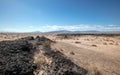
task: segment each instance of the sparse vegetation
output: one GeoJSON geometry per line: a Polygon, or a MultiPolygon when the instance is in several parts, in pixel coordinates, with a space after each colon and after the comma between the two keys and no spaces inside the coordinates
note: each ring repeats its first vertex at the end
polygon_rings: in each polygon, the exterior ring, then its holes
{"type": "Polygon", "coordinates": [[[91,72],[87,74],[90,75],[102,75],[102,73],[96,68],[98,67],[93,67],[92,69],[91,67],[91,72]]]}
{"type": "Polygon", "coordinates": [[[102,44],[107,45],[106,41],[105,43],[102,44]]]}
{"type": "Polygon", "coordinates": [[[91,46],[96,47],[98,46],[94,44],[91,46]]]}
{"type": "Polygon", "coordinates": [[[60,51],[63,51],[63,49],[60,49],[60,51]]]}
{"type": "Polygon", "coordinates": [[[117,45],[119,45],[119,43],[114,44],[117,45]]]}
{"type": "MultiPolygon", "coordinates": [[[[89,75],[109,75],[113,74],[114,75],[119,74],[120,70],[119,69],[119,63],[120,55],[119,57],[120,42],[119,38],[120,39],[118,35],[113,37],[114,36],[106,36],[108,35],[101,36],[96,36],[98,37],[97,39],[95,34],[93,37],[92,35],[86,36],[88,35],[77,36],[77,37],[73,35],[74,36],[64,34],[68,36],[59,36],[59,37],[55,35],[48,35],[48,34],[41,38],[42,35],[38,34],[6,34],[1,34],[0,37],[0,41],[11,40],[15,40],[19,39],[24,40],[20,38],[22,38],[30,36],[34,37],[35,38],[28,37],[30,38],[26,38],[26,40],[29,40],[28,43],[33,43],[38,42],[35,44],[43,48],[48,50],[52,50],[58,54],[59,54],[63,53],[62,57],[64,55],[69,58],[79,66],[83,67],[84,68],[89,72],[89,71],[86,67],[89,65],[86,65],[87,62],[92,64],[92,68],[91,66],[90,71],[92,73],[86,74],[89,75]],[[52,39],[50,41],[44,38],[45,37],[49,37],[47,38],[52,39]],[[97,67],[93,67],[96,65],[97,67]],[[54,38],[57,37],[56,39],[54,38]],[[64,39],[67,38],[69,39],[64,39]],[[37,35],[37,39],[36,37],[37,35]],[[95,65],[93,65],[94,63],[95,65]],[[34,41],[35,40],[37,41],[34,41]],[[109,55],[111,56],[108,56],[109,55]],[[114,66],[111,66],[112,65],[114,66]]],[[[41,68],[43,69],[44,64],[46,69],[46,64],[48,67],[48,63],[50,63],[52,59],[46,56],[39,54],[41,56],[35,56],[38,54],[35,54],[34,63],[37,64],[37,67],[41,64],[43,64],[43,66],[39,68],[41,68]]],[[[27,56],[26,55],[27,52],[31,52],[35,51],[38,48],[34,48],[37,46],[31,46],[29,47],[33,47],[34,50],[29,50],[28,48],[24,47],[23,47],[19,49],[14,51],[14,49],[9,49],[8,52],[10,51],[10,53],[15,54],[17,53],[17,57],[15,57],[15,58],[19,57],[19,54],[16,52],[19,52],[20,49],[22,49],[23,55],[27,56]]],[[[47,71],[44,70],[40,70],[43,72],[35,75],[41,75],[47,71]]],[[[1,58],[2,63],[3,63],[8,60],[3,61],[1,58]]],[[[6,45],[5,48],[7,48],[8,49],[6,45]]],[[[27,62],[26,60],[25,58],[25,62],[27,62]]],[[[14,45],[10,46],[13,47],[14,45]]],[[[30,53],[27,55],[32,54],[30,53]]],[[[23,46],[23,45],[24,44],[20,45],[23,46]]],[[[18,47],[14,48],[17,49],[17,48],[18,47]]],[[[13,60],[14,58],[14,57],[12,58],[13,60]]],[[[21,61],[23,59],[22,57],[21,61]]],[[[2,43],[1,46],[3,45],[2,43]]],[[[57,60],[59,61],[58,58],[57,60]]],[[[2,48],[1,50],[3,50],[2,48]]],[[[18,61],[19,59],[16,61],[18,61]]],[[[27,67],[26,65],[25,67],[27,67]]],[[[3,51],[2,52],[3,54],[3,51]]]]}
{"type": "Polygon", "coordinates": [[[93,75],[102,75],[100,71],[96,68],[98,67],[93,67],[93,75]]]}
{"type": "Polygon", "coordinates": [[[46,41],[43,43],[43,47],[50,48],[51,48],[51,44],[50,41],[46,41]]]}
{"type": "Polygon", "coordinates": [[[111,45],[113,45],[113,43],[108,43],[111,45]]]}
{"type": "Polygon", "coordinates": [[[70,52],[71,55],[75,55],[75,53],[74,52],[70,52]]]}
{"type": "Polygon", "coordinates": [[[40,66],[38,67],[43,66],[51,63],[51,61],[53,60],[45,56],[41,53],[38,53],[38,55],[37,53],[35,57],[34,55],[34,63],[38,65],[36,66],[40,66]]]}
{"type": "Polygon", "coordinates": [[[102,75],[102,74],[98,69],[97,67],[93,65],[89,65],[88,68],[88,74],[86,75],[102,75]]]}
{"type": "Polygon", "coordinates": [[[67,39],[69,37],[66,35],[64,35],[64,39],[67,39]]]}
{"type": "Polygon", "coordinates": [[[88,41],[90,41],[90,39],[85,39],[88,41]]]}
{"type": "Polygon", "coordinates": [[[74,43],[80,44],[82,42],[77,41],[74,43]]]}

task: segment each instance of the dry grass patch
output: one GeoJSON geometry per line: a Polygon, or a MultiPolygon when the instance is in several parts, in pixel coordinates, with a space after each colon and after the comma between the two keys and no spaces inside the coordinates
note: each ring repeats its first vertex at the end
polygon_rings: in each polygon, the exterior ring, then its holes
{"type": "Polygon", "coordinates": [[[48,57],[44,55],[43,55],[42,51],[40,52],[35,54],[34,58],[34,62],[38,67],[38,69],[33,73],[36,75],[47,75],[47,74],[44,70],[40,69],[47,65],[50,65],[52,61],[52,58],[48,57]]]}
{"type": "Polygon", "coordinates": [[[34,63],[38,65],[39,66],[43,65],[41,66],[43,66],[51,63],[52,61],[52,59],[45,56],[40,52],[41,53],[36,54],[34,57],[34,63]]]}
{"type": "Polygon", "coordinates": [[[97,67],[93,65],[89,65],[88,68],[88,74],[86,75],[102,75],[102,74],[98,69],[97,67]]]}
{"type": "Polygon", "coordinates": [[[96,68],[98,67],[93,67],[92,75],[102,75],[101,72],[96,68]]]}

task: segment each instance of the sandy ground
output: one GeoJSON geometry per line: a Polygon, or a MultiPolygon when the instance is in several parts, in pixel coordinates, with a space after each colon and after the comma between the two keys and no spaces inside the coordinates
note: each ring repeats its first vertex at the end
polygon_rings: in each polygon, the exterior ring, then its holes
{"type": "Polygon", "coordinates": [[[9,40],[13,40],[23,38],[29,36],[33,36],[34,37],[39,36],[43,36],[39,34],[20,34],[12,33],[8,34],[4,33],[0,33],[0,41],[9,40]]]}
{"type": "MultiPolygon", "coordinates": [[[[73,61],[73,62],[82,67],[84,67],[84,68],[89,70],[89,75],[94,75],[93,72],[97,70],[102,75],[120,75],[120,36],[110,36],[112,37],[106,36],[94,36],[90,35],[78,36],[74,36],[68,39],[66,39],[60,38],[55,35],[44,35],[47,37],[55,41],[56,41],[56,43],[51,45],[53,49],[54,50],[58,50],[64,54],[73,61]]],[[[33,36],[35,37],[39,35],[40,34],[1,34],[0,37],[0,41],[7,40],[12,40],[28,36],[33,36]]],[[[40,36],[42,36],[41,34],[40,36]]]]}
{"type": "MultiPolygon", "coordinates": [[[[98,71],[103,75],[120,75],[120,38],[119,36],[113,37],[97,36],[82,36],[80,37],[74,37],[71,39],[56,39],[57,43],[53,45],[52,45],[54,49],[59,50],[67,56],[77,64],[80,66],[81,66],[87,69],[91,72],[94,70],[97,69],[97,71],[98,71]],[[73,52],[74,54],[74,55],[70,53],[73,52]]],[[[93,75],[91,73],[89,74],[93,75]]]]}

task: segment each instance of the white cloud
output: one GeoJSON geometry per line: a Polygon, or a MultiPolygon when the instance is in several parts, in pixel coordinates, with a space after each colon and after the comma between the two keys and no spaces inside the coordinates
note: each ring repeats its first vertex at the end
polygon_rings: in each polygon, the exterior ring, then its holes
{"type": "Polygon", "coordinates": [[[56,31],[61,30],[76,31],[87,31],[91,30],[104,31],[120,31],[120,26],[118,25],[104,25],[106,26],[100,25],[93,25],[85,24],[81,24],[79,25],[38,25],[40,26],[31,25],[27,27],[21,28],[2,28],[0,31],[4,31],[17,32],[26,32],[39,31],[43,32],[56,31]]]}
{"type": "Polygon", "coordinates": [[[101,26],[103,25],[86,25],[83,24],[79,25],[52,25],[42,26],[38,27],[39,29],[37,30],[45,32],[46,31],[50,31],[63,30],[76,31],[84,31],[91,30],[104,31],[120,31],[120,27],[118,27],[114,25],[110,26],[112,25],[101,26]]]}

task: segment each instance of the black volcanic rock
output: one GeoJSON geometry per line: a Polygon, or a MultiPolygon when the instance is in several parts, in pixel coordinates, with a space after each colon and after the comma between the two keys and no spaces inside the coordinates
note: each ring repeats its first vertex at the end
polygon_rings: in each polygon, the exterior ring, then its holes
{"type": "Polygon", "coordinates": [[[25,40],[17,40],[13,41],[4,41],[0,42],[0,75],[33,75],[33,72],[35,68],[31,65],[35,65],[33,62],[33,58],[32,60],[33,54],[33,49],[34,51],[33,45],[25,40]]]}
{"type": "Polygon", "coordinates": [[[25,37],[21,39],[28,40],[34,40],[34,37],[30,36],[29,37],[25,37]]]}
{"type": "Polygon", "coordinates": [[[33,71],[34,72],[38,72],[35,70],[44,70],[45,73],[42,75],[46,75],[47,72],[47,75],[85,75],[87,72],[88,71],[84,69],[73,63],[73,62],[60,52],[58,51],[56,52],[52,50],[49,48],[47,48],[43,47],[43,43],[45,43],[45,41],[53,42],[51,40],[43,36],[41,37],[37,36],[36,38],[31,37],[27,37],[20,39],[12,41],[1,41],[0,44],[0,75],[34,75],[33,71]],[[40,66],[36,65],[38,64],[33,63],[34,59],[33,60],[34,54],[35,54],[39,52],[40,51],[40,47],[44,49],[41,49],[43,53],[40,55],[44,55],[44,57],[48,57],[52,58],[52,62],[49,64],[43,65],[45,64],[39,64],[40,66]],[[40,67],[41,66],[43,67],[40,67]]]}
{"type": "Polygon", "coordinates": [[[45,41],[49,40],[49,41],[51,40],[43,36],[40,37],[38,36],[37,35],[36,40],[38,40],[38,42],[42,41],[40,42],[45,41]]]}
{"type": "Polygon", "coordinates": [[[87,74],[87,70],[83,69],[84,68],[77,66],[79,65],[74,64],[73,62],[60,52],[58,51],[56,51],[56,52],[50,49],[46,48],[44,48],[43,51],[44,56],[52,58],[52,61],[50,65],[47,65],[42,68],[43,69],[44,69],[47,74],[48,75],[86,75],[87,74]]]}

